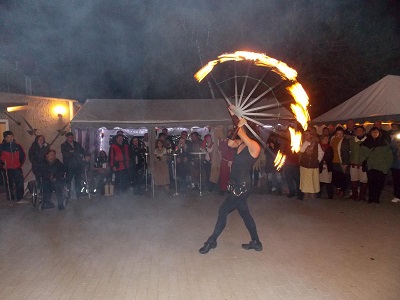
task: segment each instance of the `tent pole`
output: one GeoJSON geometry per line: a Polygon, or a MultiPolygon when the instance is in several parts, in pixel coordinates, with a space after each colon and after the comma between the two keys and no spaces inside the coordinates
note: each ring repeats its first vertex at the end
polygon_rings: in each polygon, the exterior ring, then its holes
{"type": "Polygon", "coordinates": [[[152,127],[147,127],[148,131],[149,141],[149,155],[148,155],[150,171],[151,175],[152,195],[153,199],[155,197],[154,186],[154,177],[153,179],[154,173],[154,155],[155,147],[156,135],[156,131],[154,126],[150,126],[152,127]]]}

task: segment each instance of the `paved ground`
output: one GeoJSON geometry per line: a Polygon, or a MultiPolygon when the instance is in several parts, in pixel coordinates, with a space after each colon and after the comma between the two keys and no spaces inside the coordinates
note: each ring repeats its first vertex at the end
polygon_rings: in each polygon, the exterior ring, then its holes
{"type": "Polygon", "coordinates": [[[381,205],[361,203],[338,199],[330,200],[312,199],[301,201],[282,197],[253,194],[249,201],[264,247],[262,252],[242,250],[240,244],[249,240],[248,234],[237,212],[231,214],[227,227],[218,241],[218,247],[205,255],[198,254],[198,250],[211,232],[215,223],[218,207],[223,198],[217,194],[206,193],[201,197],[194,193],[185,197],[160,197],[154,199],[148,196],[98,198],[72,201],[64,212],[53,209],[40,212],[28,204],[9,207],[4,197],[0,201],[0,299],[373,299],[400,299],[400,206],[389,202],[390,194],[381,205]]]}

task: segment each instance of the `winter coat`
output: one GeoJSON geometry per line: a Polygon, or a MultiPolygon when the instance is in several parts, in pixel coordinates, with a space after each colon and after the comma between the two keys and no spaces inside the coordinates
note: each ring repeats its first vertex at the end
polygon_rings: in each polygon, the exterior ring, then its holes
{"type": "Polygon", "coordinates": [[[67,141],[65,141],[65,142],[61,144],[61,153],[62,151],[63,162],[66,168],[70,169],[81,168],[82,164],[82,157],[85,153],[85,149],[81,146],[81,144],[75,141],[73,141],[73,146],[67,141]]]}
{"type": "Polygon", "coordinates": [[[109,158],[110,162],[110,167],[113,168],[115,167],[117,172],[118,171],[128,169],[129,165],[129,148],[127,144],[119,145],[121,144],[116,143],[111,145],[110,150],[110,154],[109,158]]]}
{"type": "Polygon", "coordinates": [[[362,164],[362,160],[360,160],[360,148],[361,144],[365,141],[367,137],[366,136],[361,139],[357,138],[359,137],[354,136],[349,139],[350,155],[350,164],[355,165],[360,165],[362,164]]]}
{"type": "Polygon", "coordinates": [[[66,169],[64,165],[60,160],[56,159],[53,163],[48,162],[50,161],[45,160],[38,170],[38,176],[42,177],[44,181],[50,181],[55,180],[59,181],[64,180],[64,176],[66,171],[66,169]]]}
{"type": "Polygon", "coordinates": [[[41,146],[43,147],[40,147],[38,143],[34,142],[31,146],[28,152],[28,156],[30,161],[32,165],[32,170],[34,174],[36,174],[39,168],[45,163],[46,159],[46,155],[50,149],[50,146],[46,143],[41,146]]]}
{"type": "Polygon", "coordinates": [[[389,146],[388,142],[384,138],[380,138],[374,139],[370,136],[360,145],[360,160],[362,161],[366,160],[368,170],[374,169],[382,172],[385,174],[387,174],[393,162],[393,153],[389,146]]]}
{"type": "Polygon", "coordinates": [[[1,165],[2,165],[6,164],[6,168],[9,169],[20,169],[23,165],[25,161],[26,157],[26,156],[25,152],[23,148],[20,144],[13,142],[9,143],[3,142],[0,146],[0,155],[1,165]]]}
{"type": "Polygon", "coordinates": [[[330,146],[325,149],[323,158],[322,159],[319,164],[319,172],[321,173],[323,169],[323,166],[324,162],[326,163],[328,172],[332,172],[333,170],[333,164],[332,162],[334,153],[333,152],[333,148],[330,146]]]}

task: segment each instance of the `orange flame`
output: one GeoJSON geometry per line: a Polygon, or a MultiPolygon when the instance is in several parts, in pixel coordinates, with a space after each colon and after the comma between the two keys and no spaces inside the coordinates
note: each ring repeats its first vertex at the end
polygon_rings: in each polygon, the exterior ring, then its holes
{"type": "Polygon", "coordinates": [[[272,72],[273,71],[281,76],[290,80],[295,81],[297,76],[297,72],[282,61],[279,61],[264,54],[257,53],[244,51],[235,51],[237,52],[220,55],[217,60],[211,61],[197,72],[194,76],[199,82],[211,72],[213,68],[216,64],[221,63],[228,61],[232,61],[253,60],[257,66],[263,66],[272,68],[272,72]]]}
{"type": "Polygon", "coordinates": [[[297,121],[301,124],[304,130],[306,130],[309,122],[310,118],[307,108],[307,107],[309,103],[309,99],[307,94],[300,83],[296,82],[291,86],[287,88],[287,89],[293,97],[296,102],[296,104],[291,104],[291,109],[295,116],[297,121]]]}
{"type": "MultiPolygon", "coordinates": [[[[294,99],[295,103],[291,104],[291,109],[296,119],[306,131],[310,118],[307,107],[309,103],[309,99],[307,94],[300,83],[296,82],[297,75],[297,71],[289,67],[286,63],[279,61],[264,54],[245,51],[237,51],[233,53],[229,53],[220,55],[217,60],[211,61],[198,71],[194,76],[199,82],[207,76],[213,69],[215,65],[229,61],[235,61],[252,60],[256,66],[268,67],[283,78],[295,82],[289,87],[287,89],[294,99]]],[[[301,145],[301,132],[289,127],[291,139],[291,148],[293,152],[299,152],[301,145]]],[[[283,166],[286,156],[279,152],[278,153],[274,162],[274,163],[278,171],[283,166]]]]}
{"type": "Polygon", "coordinates": [[[294,128],[290,127],[289,128],[290,135],[291,141],[291,148],[292,152],[299,152],[301,147],[302,135],[303,134],[299,131],[296,131],[294,128]]]}
{"type": "Polygon", "coordinates": [[[278,171],[282,168],[286,159],[286,156],[282,154],[283,153],[279,150],[276,156],[274,161],[274,165],[278,171]]]}

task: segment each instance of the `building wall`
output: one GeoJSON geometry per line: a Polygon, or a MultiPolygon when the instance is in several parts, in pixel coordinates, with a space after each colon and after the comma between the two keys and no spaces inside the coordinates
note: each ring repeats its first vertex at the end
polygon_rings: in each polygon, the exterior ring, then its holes
{"type": "MultiPolygon", "coordinates": [[[[69,105],[70,101],[61,100],[53,98],[36,97],[26,96],[28,100],[28,106],[23,110],[7,113],[22,124],[18,125],[14,121],[9,118],[9,128],[14,134],[16,141],[23,146],[27,154],[30,147],[35,138],[34,134],[29,133],[30,129],[25,120],[35,129],[37,129],[36,134],[39,135],[44,135],[47,143],[49,144],[53,142],[51,148],[56,150],[58,159],[62,160],[60,148],[61,143],[65,141],[65,137],[61,135],[58,136],[59,132],[56,130],[60,130],[65,124],[68,124],[64,131],[70,131],[70,127],[69,123],[71,118],[69,105]],[[60,118],[54,111],[54,107],[58,105],[65,107],[65,112],[60,118]]],[[[26,176],[31,168],[31,165],[28,158],[23,168],[24,174],[26,176]]],[[[29,181],[33,177],[29,176],[25,182],[29,181]]]]}

